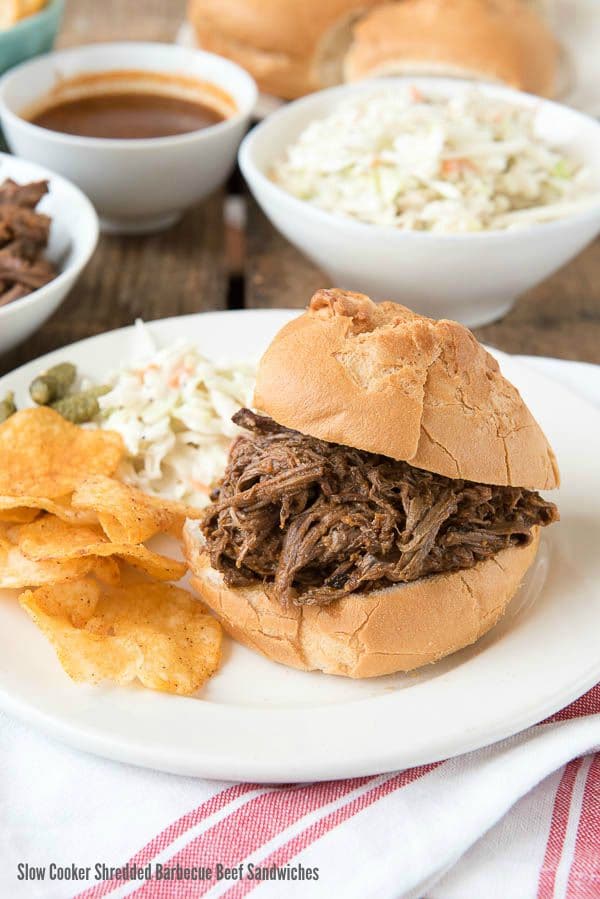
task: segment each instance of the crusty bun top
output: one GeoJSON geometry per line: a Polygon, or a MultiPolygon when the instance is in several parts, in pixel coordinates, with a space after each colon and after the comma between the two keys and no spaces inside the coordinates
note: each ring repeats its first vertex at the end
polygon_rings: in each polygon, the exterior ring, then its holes
{"type": "Polygon", "coordinates": [[[261,89],[291,99],[337,82],[340,78],[328,78],[323,70],[335,63],[341,69],[341,59],[329,59],[343,53],[350,38],[350,23],[365,10],[377,5],[380,0],[268,0],[188,0],[188,15],[203,48],[229,57],[246,67],[257,80],[261,89]]]}
{"type": "Polygon", "coordinates": [[[554,95],[558,52],[557,44],[550,30],[536,11],[521,0],[404,0],[398,2],[382,4],[359,20],[354,29],[354,41],[345,59],[346,81],[379,75],[422,73],[460,75],[504,82],[518,89],[545,96],[554,95]]]}
{"type": "Polygon", "coordinates": [[[501,374],[497,363],[467,328],[453,321],[428,319],[392,302],[376,304],[361,294],[332,289],[317,291],[306,312],[283,327],[271,343],[259,365],[254,400],[255,407],[283,425],[310,436],[407,461],[414,466],[453,478],[533,489],[550,489],[558,486],[559,474],[554,454],[543,433],[517,391],[501,374]]]}

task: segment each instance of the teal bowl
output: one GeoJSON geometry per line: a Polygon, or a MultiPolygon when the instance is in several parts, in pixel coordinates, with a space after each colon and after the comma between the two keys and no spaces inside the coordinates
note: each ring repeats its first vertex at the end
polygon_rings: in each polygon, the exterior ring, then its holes
{"type": "Polygon", "coordinates": [[[19,63],[51,50],[61,21],[64,5],[64,0],[49,0],[46,6],[39,12],[23,19],[10,28],[0,31],[0,74],[19,63]]]}

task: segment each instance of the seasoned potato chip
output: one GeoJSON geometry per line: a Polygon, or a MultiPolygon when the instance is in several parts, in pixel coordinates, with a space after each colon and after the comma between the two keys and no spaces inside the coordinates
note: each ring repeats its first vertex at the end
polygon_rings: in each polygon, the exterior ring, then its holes
{"type": "Polygon", "coordinates": [[[99,527],[84,525],[71,525],[54,516],[45,515],[32,522],[12,529],[10,533],[24,556],[34,561],[53,560],[73,560],[93,556],[100,558],[118,556],[158,580],[179,580],[186,572],[186,564],[154,552],[142,545],[109,542],[99,527]]]}
{"type": "Polygon", "coordinates": [[[75,547],[67,545],[61,547],[57,544],[46,547],[38,543],[34,548],[31,544],[25,544],[28,552],[35,555],[37,561],[52,560],[79,560],[91,557],[101,558],[117,556],[159,581],[176,581],[183,577],[187,569],[185,563],[161,555],[150,550],[143,545],[127,544],[116,544],[108,542],[99,542],[75,547]]]}
{"type": "Polygon", "coordinates": [[[4,522],[13,524],[22,523],[27,523],[33,521],[39,513],[39,509],[22,507],[20,505],[16,505],[11,508],[3,509],[1,505],[1,497],[0,500],[0,522],[4,522]]]}
{"type": "Polygon", "coordinates": [[[92,558],[35,561],[25,557],[19,548],[4,533],[0,533],[0,588],[17,588],[32,587],[58,583],[83,576],[92,569],[96,560],[92,558]]]}
{"type": "MultiPolygon", "coordinates": [[[[102,591],[101,585],[92,578],[85,577],[72,581],[56,590],[51,587],[42,588],[35,591],[35,597],[46,615],[57,619],[63,616],[76,628],[84,627],[93,615],[102,591]]],[[[19,600],[23,606],[24,595],[20,595],[19,600]]]]}
{"type": "MultiPolygon", "coordinates": [[[[106,540],[100,528],[81,525],[72,526],[51,515],[43,515],[32,522],[21,525],[4,526],[4,539],[9,541],[22,555],[24,559],[19,559],[19,571],[35,571],[27,565],[28,561],[46,565],[53,562],[63,563],[65,559],[64,554],[64,546],[77,547],[87,546],[91,542],[106,540]]],[[[121,573],[118,560],[110,556],[104,558],[88,556],[84,556],[81,560],[65,560],[70,563],[74,561],[76,576],[80,574],[92,574],[104,583],[118,586],[121,582],[121,573]]],[[[46,581],[33,581],[14,586],[35,586],[41,583],[53,583],[53,579],[46,581]]],[[[13,561],[19,557],[14,551],[10,557],[13,561]]],[[[0,580],[2,577],[3,566],[0,560],[0,580]]]]}
{"type": "Polygon", "coordinates": [[[186,517],[195,518],[200,516],[201,510],[186,505],[182,503],[148,495],[138,489],[111,478],[98,475],[85,479],[74,492],[71,503],[76,509],[91,510],[97,513],[102,527],[111,541],[122,543],[142,543],[158,533],[168,533],[179,537],[186,517]]]}
{"type": "Polygon", "coordinates": [[[124,455],[125,449],[121,436],[114,432],[98,430],[86,430],[68,422],[52,409],[42,406],[20,410],[0,425],[0,495],[40,497],[54,499],[70,494],[83,478],[92,474],[112,475],[124,455]]]}
{"type": "Polygon", "coordinates": [[[98,516],[90,510],[76,509],[70,505],[70,496],[61,497],[57,499],[52,499],[41,497],[23,496],[0,496],[0,520],[8,521],[16,523],[24,523],[32,520],[43,510],[53,514],[68,522],[77,523],[94,524],[98,523],[98,516]]]}
{"type": "Polygon", "coordinates": [[[120,588],[105,588],[87,577],[56,588],[49,587],[23,593],[19,601],[54,646],[63,668],[73,680],[96,683],[108,679],[124,684],[138,678],[144,686],[157,690],[188,695],[193,694],[217,669],[220,659],[222,634],[220,626],[189,593],[174,586],[161,584],[143,584],[120,588]]]}
{"type": "Polygon", "coordinates": [[[75,550],[82,548],[86,548],[91,544],[103,543],[108,541],[100,527],[82,524],[70,524],[53,515],[45,514],[32,522],[12,530],[14,538],[23,554],[28,558],[34,560],[60,559],[72,557],[75,550]]]}
{"type": "Polygon", "coordinates": [[[88,574],[94,576],[103,583],[112,586],[119,586],[122,582],[122,572],[117,558],[111,557],[102,558],[94,557],[90,568],[88,574]]]}
{"type": "Polygon", "coordinates": [[[97,543],[74,551],[68,558],[79,558],[90,555],[98,557],[104,557],[115,555],[159,581],[176,581],[183,577],[187,570],[186,564],[154,552],[142,545],[107,543],[97,543]]]}

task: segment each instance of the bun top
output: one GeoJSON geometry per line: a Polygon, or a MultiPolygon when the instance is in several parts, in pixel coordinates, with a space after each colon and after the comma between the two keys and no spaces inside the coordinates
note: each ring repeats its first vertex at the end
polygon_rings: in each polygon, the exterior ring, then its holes
{"type": "Polygon", "coordinates": [[[381,5],[368,13],[355,26],[353,43],[345,59],[344,72],[347,81],[371,76],[409,73],[461,75],[503,82],[515,88],[544,96],[552,96],[554,92],[558,50],[553,35],[535,9],[520,0],[404,0],[381,5]]]}
{"type": "Polygon", "coordinates": [[[552,449],[515,387],[502,376],[497,362],[464,326],[452,321],[428,319],[392,302],[377,304],[361,294],[334,289],[317,291],[306,312],[283,327],[276,336],[260,361],[254,398],[255,407],[283,425],[310,436],[380,454],[452,478],[532,489],[551,489],[559,485],[559,472],[552,449]]]}
{"type": "Polygon", "coordinates": [[[353,20],[364,11],[377,5],[381,0],[268,0],[188,0],[188,15],[202,47],[232,58],[251,72],[263,90],[290,99],[340,82],[342,57],[351,38],[350,26],[353,20]]]}

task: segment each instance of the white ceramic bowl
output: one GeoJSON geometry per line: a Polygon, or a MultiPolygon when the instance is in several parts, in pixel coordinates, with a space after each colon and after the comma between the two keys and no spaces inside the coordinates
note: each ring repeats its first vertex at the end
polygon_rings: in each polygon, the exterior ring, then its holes
{"type": "Polygon", "coordinates": [[[45,179],[49,181],[49,192],[36,208],[52,218],[49,244],[45,255],[58,267],[59,273],[52,281],[28,295],[5,306],[0,306],[0,354],[26,339],[45,322],[65,298],[94,251],[98,238],[98,218],[92,205],[83,193],[68,181],[43,167],[0,152],[0,183],[9,177],[20,183],[45,179]]]}
{"type": "MultiPolygon", "coordinates": [[[[372,90],[382,83],[372,81],[325,90],[297,101],[272,114],[243,140],[239,155],[240,167],[257,201],[277,228],[329,276],[334,285],[367,293],[376,299],[394,299],[424,314],[438,318],[447,316],[474,327],[498,318],[509,309],[518,295],[559,269],[600,232],[600,192],[594,205],[560,220],[512,231],[491,231],[472,234],[438,234],[401,231],[392,227],[360,223],[322,210],[289,194],[268,177],[274,163],[284,155],[286,148],[312,120],[328,115],[340,102],[358,93],[372,90]]],[[[600,191],[600,123],[570,109],[511,89],[481,84],[476,89],[491,97],[535,108],[537,132],[591,167],[595,190],[600,191]]],[[[386,84],[415,84],[425,93],[447,96],[473,89],[473,82],[436,78],[386,79],[386,84]]]]}
{"type": "Polygon", "coordinates": [[[103,229],[124,233],[138,233],[157,230],[174,222],[186,208],[200,201],[223,182],[232,168],[240,141],[247,127],[257,94],[255,82],[243,69],[229,61],[209,53],[166,44],[133,42],[89,45],[48,54],[14,68],[0,80],[0,120],[10,147],[18,155],[43,163],[70,178],[90,197],[100,216],[103,229]],[[22,118],[20,113],[40,100],[63,79],[75,78],[85,73],[132,70],[192,77],[222,89],[234,100],[238,112],[221,122],[206,129],[169,137],[136,140],[100,139],[63,134],[36,126],[22,118]]]}

